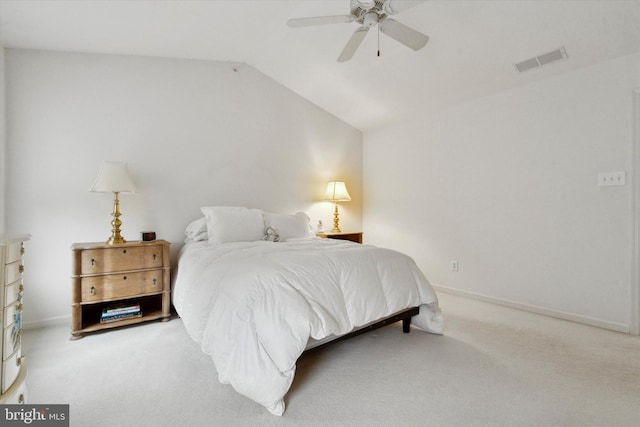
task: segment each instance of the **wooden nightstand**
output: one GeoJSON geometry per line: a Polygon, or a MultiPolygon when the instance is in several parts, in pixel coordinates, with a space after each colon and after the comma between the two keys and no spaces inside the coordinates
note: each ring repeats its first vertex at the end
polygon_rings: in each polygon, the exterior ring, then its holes
{"type": "Polygon", "coordinates": [[[322,233],[316,233],[316,236],[322,238],[328,238],[333,239],[346,240],[358,243],[362,243],[363,236],[363,232],[324,232],[322,233]]]}
{"type": "Polygon", "coordinates": [[[170,243],[163,240],[148,242],[130,242],[123,244],[110,245],[105,243],[77,243],[72,245],[72,314],[71,339],[78,339],[87,333],[159,319],[166,321],[170,318],[170,243]],[[117,309],[123,310],[123,315],[107,317],[105,312],[117,309]],[[139,306],[139,313],[131,314],[133,307],[139,306]]]}

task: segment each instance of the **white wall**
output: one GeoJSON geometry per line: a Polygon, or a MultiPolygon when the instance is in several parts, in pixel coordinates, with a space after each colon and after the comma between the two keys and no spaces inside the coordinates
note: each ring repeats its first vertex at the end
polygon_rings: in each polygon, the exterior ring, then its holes
{"type": "Polygon", "coordinates": [[[597,187],[597,172],[631,171],[631,94],[640,84],[640,55],[635,54],[454,107],[434,116],[424,117],[364,134],[364,230],[370,243],[397,248],[413,256],[432,283],[467,293],[569,318],[619,330],[629,330],[630,317],[632,226],[632,177],[627,175],[628,185],[621,187],[597,187]],[[459,260],[459,272],[450,271],[450,260],[459,260]]]}
{"type": "Polygon", "coordinates": [[[120,196],[124,239],[139,240],[139,230],[156,230],[158,237],[171,241],[174,260],[188,222],[198,217],[200,205],[243,205],[280,213],[308,212],[314,224],[321,218],[326,225],[332,222],[332,204],[319,201],[329,179],[345,179],[354,201],[342,205],[341,224],[346,229],[361,229],[362,156],[362,134],[245,64],[119,56],[60,53],[10,49],[6,51],[7,109],[7,231],[29,232],[34,236],[27,246],[25,281],[25,323],[34,325],[70,315],[70,246],[73,242],[104,241],[110,234],[112,195],[87,192],[104,160],[127,161],[139,194],[120,196]]]}
{"type": "Polygon", "coordinates": [[[5,182],[6,178],[5,174],[6,166],[6,119],[5,96],[5,50],[0,43],[0,234],[4,233],[5,227],[5,182]]]}

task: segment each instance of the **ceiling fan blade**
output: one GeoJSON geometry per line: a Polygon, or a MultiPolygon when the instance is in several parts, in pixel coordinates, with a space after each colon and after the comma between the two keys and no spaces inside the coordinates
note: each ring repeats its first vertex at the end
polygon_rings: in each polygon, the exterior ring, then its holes
{"type": "Polygon", "coordinates": [[[309,17],[301,18],[295,18],[287,20],[287,25],[294,28],[299,27],[303,27],[321,25],[341,23],[350,23],[354,21],[354,16],[350,15],[337,15],[335,16],[309,17]]]}
{"type": "Polygon", "coordinates": [[[384,12],[388,15],[394,15],[418,5],[425,2],[425,0],[388,0],[384,3],[383,8],[384,12]]]}
{"type": "Polygon", "coordinates": [[[426,45],[429,39],[427,36],[401,23],[390,18],[384,18],[380,24],[380,31],[384,34],[404,45],[416,51],[420,49],[426,45]]]}
{"type": "Polygon", "coordinates": [[[339,62],[345,62],[351,59],[369,31],[369,28],[362,26],[355,31],[345,46],[343,50],[337,60],[339,62]]]}

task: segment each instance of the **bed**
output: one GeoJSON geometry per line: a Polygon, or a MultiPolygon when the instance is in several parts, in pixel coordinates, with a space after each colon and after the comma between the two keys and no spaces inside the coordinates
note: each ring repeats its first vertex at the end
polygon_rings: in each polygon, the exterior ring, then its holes
{"type": "Polygon", "coordinates": [[[285,409],[284,398],[293,381],[297,360],[305,350],[387,323],[403,320],[406,332],[410,323],[424,331],[437,334],[442,333],[442,316],[434,290],[411,258],[393,250],[338,240],[316,238],[309,226],[309,218],[303,213],[283,215],[239,207],[202,207],[203,217],[188,225],[184,247],[180,251],[173,287],[173,303],[188,333],[213,360],[220,382],[232,385],[235,390],[261,404],[272,414],[282,415],[285,409]]]}

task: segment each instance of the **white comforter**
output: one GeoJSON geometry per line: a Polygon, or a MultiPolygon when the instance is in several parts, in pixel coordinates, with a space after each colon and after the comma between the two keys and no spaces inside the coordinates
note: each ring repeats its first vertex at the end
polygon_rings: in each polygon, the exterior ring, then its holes
{"type": "Polygon", "coordinates": [[[284,411],[284,397],[293,381],[297,359],[302,353],[310,338],[320,340],[331,335],[343,335],[351,330],[409,307],[420,306],[420,312],[411,323],[431,333],[442,333],[442,318],[434,290],[410,257],[392,250],[331,239],[305,239],[296,241],[228,243],[210,246],[205,242],[187,244],[181,252],[173,291],[174,305],[189,334],[213,360],[221,382],[231,384],[236,390],[266,407],[272,414],[281,415],[284,411]]]}

